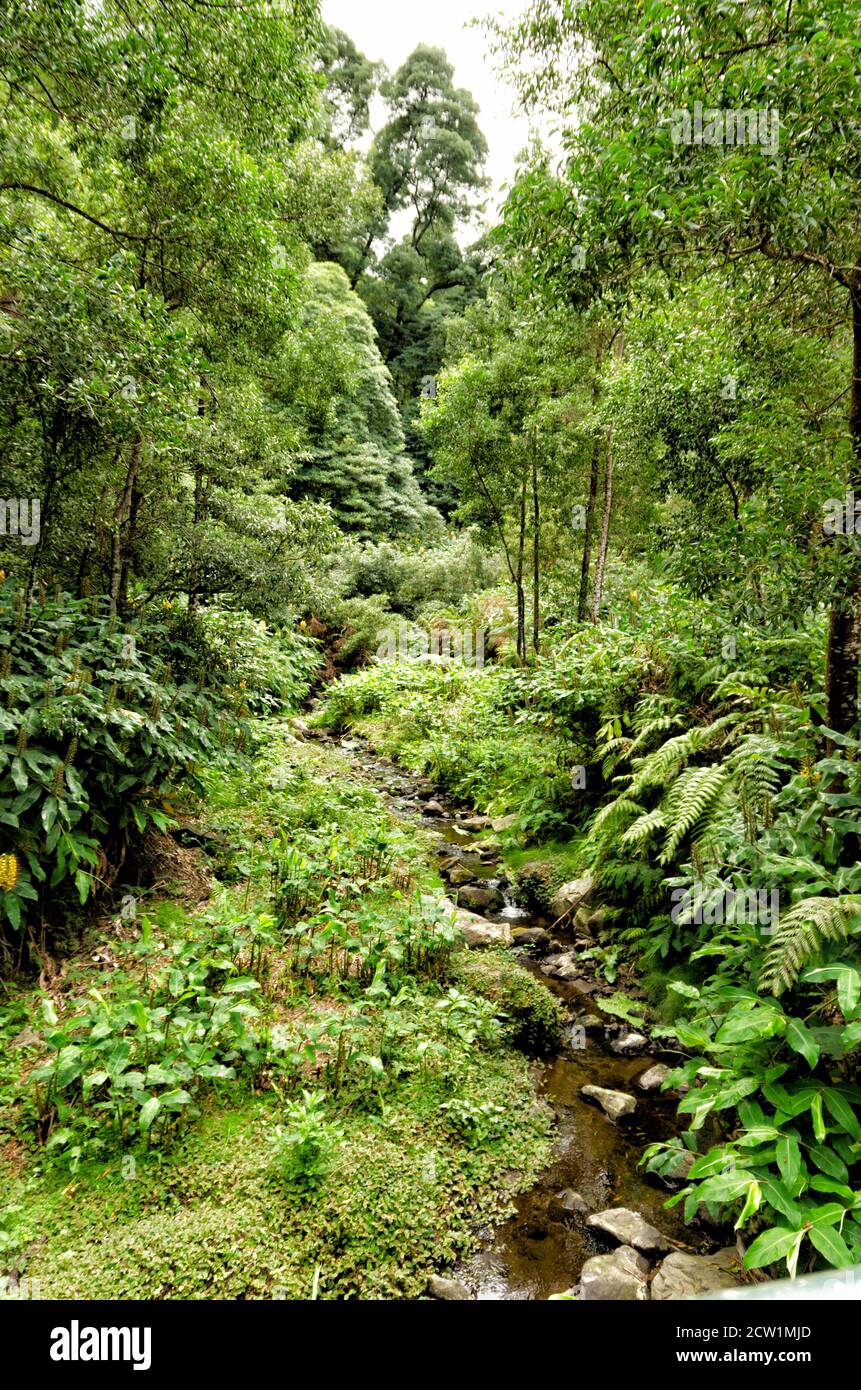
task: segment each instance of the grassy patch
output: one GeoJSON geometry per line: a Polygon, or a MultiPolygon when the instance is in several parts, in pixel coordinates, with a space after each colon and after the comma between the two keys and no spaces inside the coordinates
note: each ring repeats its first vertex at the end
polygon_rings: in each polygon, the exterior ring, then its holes
{"type": "Polygon", "coordinates": [[[536,1098],[525,1048],[536,1052],[552,1023],[550,997],[508,958],[467,959],[434,907],[435,875],[410,837],[388,819],[377,793],[347,778],[337,751],[295,741],[285,721],[260,722],[255,764],[211,774],[197,824],[217,881],[211,902],[200,910],[167,898],[143,903],[137,923],[103,923],[107,958],[95,961],[92,949],[70,962],[45,995],[19,989],[0,1007],[0,1152],[7,1201],[0,1227],[0,1270],[19,1270],[51,1298],[305,1298],[400,1298],[421,1296],[430,1273],[467,1251],[477,1226],[504,1218],[514,1196],[549,1159],[550,1113],[536,1098]],[[122,1075],[102,1076],[114,1044],[130,1053],[122,1075]],[[463,1117],[493,1114],[493,1125],[464,1127],[463,1117]],[[290,1166],[275,1160],[278,1144],[292,1146],[290,1166]]]}

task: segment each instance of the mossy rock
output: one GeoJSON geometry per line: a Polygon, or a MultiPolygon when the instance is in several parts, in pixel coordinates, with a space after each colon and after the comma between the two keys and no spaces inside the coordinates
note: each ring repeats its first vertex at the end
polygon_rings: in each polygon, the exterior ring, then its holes
{"type": "Polygon", "coordinates": [[[515,882],[519,903],[529,911],[548,913],[551,899],[558,884],[559,874],[558,868],[548,861],[534,860],[524,864],[516,871],[515,882]]]}
{"type": "Polygon", "coordinates": [[[458,961],[458,974],[465,984],[498,1006],[506,1017],[505,1030],[511,1044],[530,1055],[542,1056],[551,1052],[559,1045],[566,1016],[563,1006],[547,987],[504,952],[489,949],[480,956],[458,961]]]}

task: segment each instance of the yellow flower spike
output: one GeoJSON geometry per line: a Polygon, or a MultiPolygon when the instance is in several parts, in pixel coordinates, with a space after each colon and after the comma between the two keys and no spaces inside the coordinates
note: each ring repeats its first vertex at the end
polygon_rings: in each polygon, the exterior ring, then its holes
{"type": "Polygon", "coordinates": [[[0,858],[0,890],[11,891],[17,883],[19,872],[18,860],[16,854],[2,854],[0,858]]]}

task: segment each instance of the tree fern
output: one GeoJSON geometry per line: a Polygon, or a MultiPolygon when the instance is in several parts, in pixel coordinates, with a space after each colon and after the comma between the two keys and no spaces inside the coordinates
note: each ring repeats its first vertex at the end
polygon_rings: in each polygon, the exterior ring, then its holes
{"type": "Polygon", "coordinates": [[[825,944],[844,941],[857,925],[861,914],[861,898],[853,895],[838,897],[810,897],[795,904],[781,917],[760,975],[760,986],[778,995],[796,982],[802,970],[820,954],[825,944]]]}
{"type": "Polygon", "coordinates": [[[711,766],[686,769],[678,778],[662,804],[663,812],[667,820],[667,836],[660,859],[661,864],[669,863],[684,839],[699,825],[703,824],[708,813],[713,810],[728,781],[728,773],[722,765],[716,764],[711,766]]]}
{"type": "Polygon", "coordinates": [[[642,760],[633,776],[627,793],[636,800],[644,791],[666,786],[681,770],[692,757],[720,742],[722,738],[740,719],[738,711],[721,717],[708,726],[695,726],[684,733],[666,741],[657,749],[642,760]]]}

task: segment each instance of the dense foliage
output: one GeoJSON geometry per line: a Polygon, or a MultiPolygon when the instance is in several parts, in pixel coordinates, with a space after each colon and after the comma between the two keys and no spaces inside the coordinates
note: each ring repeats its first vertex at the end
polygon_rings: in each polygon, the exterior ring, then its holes
{"type": "Polygon", "coordinates": [[[431,1268],[469,1246],[473,1222],[509,1210],[501,1174],[517,1168],[524,1185],[548,1155],[546,1110],[535,1102],[524,1057],[556,1046],[561,1018],[552,997],[505,954],[467,957],[422,848],[309,732],[353,733],[491,818],[507,874],[544,907],[562,879],[590,875],[600,926],[585,958],[621,987],[605,1011],[647,1023],[673,1062],[680,1134],[643,1154],[686,1215],[736,1227],[749,1269],[774,1275],[861,1264],[861,729],[858,718],[861,597],[855,492],[861,490],[861,276],[854,107],[860,73],[855,16],[840,2],[532,0],[518,20],[486,25],[489,48],[552,147],[532,138],[495,226],[482,219],[487,147],[476,104],[443,51],[423,43],[393,73],[321,20],[315,0],[214,5],[204,0],[11,0],[0,19],[0,966],[4,982],[0,1127],[23,1172],[0,1252],[33,1263],[51,1295],[195,1297],[420,1296],[431,1268]],[[147,1173],[141,1192],[99,1189],[95,1173],[125,1162],[147,1173]],[[224,1214],[233,1243],[216,1271],[204,1253],[224,1214]],[[156,1170],[188,1155],[169,1204],[156,1170]],[[236,1164],[202,1197],[235,1135],[236,1164]],[[69,1170],[82,1185],[81,1215],[69,1213],[69,1170]]]}

